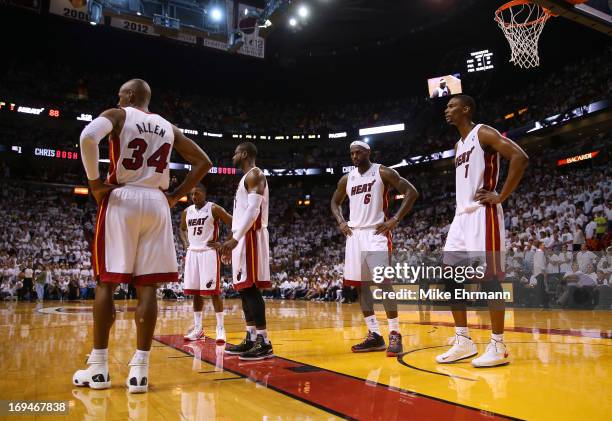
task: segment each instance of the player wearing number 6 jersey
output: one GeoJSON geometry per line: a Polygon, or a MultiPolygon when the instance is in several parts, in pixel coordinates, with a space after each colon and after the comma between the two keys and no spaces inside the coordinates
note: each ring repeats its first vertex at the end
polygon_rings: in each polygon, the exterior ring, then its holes
{"type": "MultiPolygon", "coordinates": [[[[373,308],[373,299],[370,287],[375,267],[384,267],[390,265],[391,241],[391,232],[411,209],[418,196],[416,189],[393,169],[370,162],[370,145],[361,141],[355,141],[350,144],[351,159],[355,167],[351,172],[341,178],[331,200],[331,210],[346,238],[344,277],[344,284],[357,287],[361,306],[368,330],[367,338],[362,342],[351,347],[353,352],[387,351],[387,356],[395,356],[403,351],[396,303],[389,300],[383,301],[389,324],[389,348],[385,344],[373,308]],[[388,195],[391,187],[404,195],[400,208],[393,217],[388,218],[387,211],[389,200],[388,195]],[[350,213],[348,223],[343,218],[341,204],[348,195],[350,213]]],[[[383,283],[382,290],[390,290],[391,286],[383,283]]]]}
{"type": "Polygon", "coordinates": [[[107,110],[85,127],[81,135],[81,155],[92,193],[99,206],[93,246],[92,263],[97,281],[94,305],[94,345],[85,370],[78,370],[73,377],[73,384],[97,389],[109,388],[111,384],[108,369],[108,346],[109,332],[115,317],[113,298],[114,290],[119,283],[134,283],[137,289],[138,301],[135,316],[137,339],[137,350],[130,362],[130,371],[126,383],[130,393],[143,393],[147,391],[149,354],[157,317],[156,283],[178,281],[178,274],[171,220],[170,209],[199,182],[212,166],[208,156],[191,140],[184,136],[180,130],[158,115],[148,111],[151,94],[149,86],[144,80],[134,79],[125,83],[119,90],[119,108],[107,110]],[[163,193],[169,186],[169,160],[173,148],[193,166],[181,185],[172,193],[163,193]],[[99,156],[98,143],[109,134],[109,150],[110,166],[107,179],[104,183],[99,177],[98,160],[99,156]]]}

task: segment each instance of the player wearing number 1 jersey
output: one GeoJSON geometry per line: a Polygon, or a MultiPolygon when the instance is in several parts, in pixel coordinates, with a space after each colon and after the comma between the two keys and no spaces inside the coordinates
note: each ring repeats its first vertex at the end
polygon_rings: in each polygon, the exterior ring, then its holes
{"type": "MultiPolygon", "coordinates": [[[[473,265],[476,260],[485,263],[484,277],[474,279],[484,292],[501,292],[504,273],[505,230],[501,204],[518,186],[528,162],[528,157],[520,147],[491,127],[474,123],[472,119],[475,109],[475,101],[468,95],[458,95],[449,100],[445,113],[447,122],[456,127],[461,137],[455,146],[456,212],[448,233],[444,249],[444,263],[451,266],[473,265]],[[500,193],[496,192],[499,172],[500,156],[509,161],[508,175],[500,193]]],[[[469,336],[465,300],[455,299],[455,291],[462,289],[464,284],[452,281],[446,283],[452,298],[450,303],[455,323],[456,333],[452,348],[436,357],[437,363],[451,363],[477,355],[477,347],[469,336]]],[[[506,364],[510,361],[507,349],[503,341],[505,306],[504,300],[488,300],[492,329],[491,340],[483,355],[472,360],[472,365],[476,367],[488,367],[506,364]]]]}
{"type": "MultiPolygon", "coordinates": [[[[395,356],[403,351],[396,303],[389,300],[383,301],[389,324],[389,348],[385,344],[373,308],[373,299],[370,287],[375,267],[384,267],[390,265],[391,241],[391,232],[411,209],[418,196],[416,189],[393,169],[370,162],[370,147],[366,142],[356,141],[350,144],[351,158],[355,167],[351,172],[341,178],[331,200],[331,210],[339,225],[340,230],[346,237],[346,244],[344,274],[344,284],[357,287],[361,306],[368,330],[366,340],[352,347],[352,352],[387,351],[387,356],[395,356]],[[393,217],[388,218],[387,211],[389,201],[388,194],[391,187],[405,195],[399,209],[393,217]],[[341,204],[348,195],[350,213],[348,222],[343,219],[341,204]]],[[[381,289],[390,291],[390,284],[382,284],[381,289]]]]}
{"type": "Polygon", "coordinates": [[[148,388],[148,370],[149,354],[157,317],[156,283],[178,281],[178,274],[171,220],[170,209],[199,182],[212,166],[208,156],[192,141],[183,135],[181,131],[159,115],[150,113],[148,109],[151,95],[150,87],[144,80],[132,79],[120,87],[118,108],[107,110],[85,127],[81,135],[81,155],[92,193],[99,207],[95,232],[92,257],[95,275],[98,282],[94,304],[94,345],[85,370],[78,370],[73,377],[73,383],[78,386],[88,386],[94,389],[105,389],[111,386],[108,368],[108,338],[115,316],[113,293],[119,283],[134,283],[137,289],[138,301],[135,316],[137,339],[137,350],[130,362],[130,370],[126,383],[130,393],[145,393],[148,388]],[[169,159],[173,148],[193,166],[181,185],[172,193],[163,193],[169,186],[169,159]],[[106,182],[100,181],[98,165],[99,152],[98,144],[108,134],[110,166],[106,182]]]}

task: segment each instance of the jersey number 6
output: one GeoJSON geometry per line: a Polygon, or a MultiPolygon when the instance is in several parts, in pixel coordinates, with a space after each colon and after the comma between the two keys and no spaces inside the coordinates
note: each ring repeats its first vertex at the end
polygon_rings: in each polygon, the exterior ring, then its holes
{"type": "Polygon", "coordinates": [[[364,204],[369,204],[371,200],[371,195],[372,194],[369,193],[365,194],[364,199],[364,204]]]}
{"type": "MultiPolygon", "coordinates": [[[[131,158],[124,158],[122,161],[122,165],[128,170],[139,170],[143,165],[144,159],[144,155],[148,147],[147,143],[144,139],[136,138],[128,143],[128,148],[133,149],[132,156],[131,158]]],[[[148,167],[154,167],[157,173],[163,173],[167,166],[167,161],[171,148],[171,143],[165,143],[147,159],[146,163],[148,167]]]]}

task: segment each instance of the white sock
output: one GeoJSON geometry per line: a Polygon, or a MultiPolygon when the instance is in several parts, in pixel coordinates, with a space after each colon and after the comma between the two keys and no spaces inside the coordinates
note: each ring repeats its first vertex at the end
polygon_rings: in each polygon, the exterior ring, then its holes
{"type": "Polygon", "coordinates": [[[149,359],[150,351],[147,351],[137,350],[134,356],[134,359],[139,360],[144,362],[144,364],[148,364],[149,363],[149,359]]]}
{"type": "Polygon", "coordinates": [[[249,333],[251,342],[252,341],[255,341],[257,333],[256,332],[256,328],[253,326],[247,326],[247,332],[249,333]]]}
{"type": "Polygon", "coordinates": [[[108,348],[104,349],[97,349],[93,348],[90,355],[92,356],[106,360],[108,359],[108,348]]]}
{"type": "Polygon", "coordinates": [[[202,312],[194,311],[194,324],[196,329],[201,329],[202,327],[202,312]]]}
{"type": "Polygon", "coordinates": [[[498,342],[503,342],[503,334],[493,334],[492,332],[491,337],[492,339],[498,342]]]}
{"type": "Polygon", "coordinates": [[[256,330],[256,334],[258,335],[262,335],[263,338],[265,343],[267,344],[270,342],[267,335],[267,330],[265,329],[261,330],[256,330]]]}
{"type": "Polygon", "coordinates": [[[397,317],[393,319],[388,319],[389,329],[390,333],[394,331],[397,333],[400,333],[399,328],[400,330],[399,323],[399,317],[397,317]]]}
{"type": "Polygon", "coordinates": [[[214,315],[216,315],[217,326],[223,326],[224,324],[224,312],[218,312],[214,315]]]}
{"type": "Polygon", "coordinates": [[[107,364],[108,358],[108,348],[104,349],[92,349],[88,362],[89,361],[93,362],[91,363],[100,364],[107,364]]]}
{"type": "Polygon", "coordinates": [[[469,338],[469,328],[467,327],[455,327],[455,331],[457,335],[464,336],[469,338]]]}
{"type": "Polygon", "coordinates": [[[366,326],[368,327],[368,330],[379,335],[380,335],[380,328],[378,322],[376,318],[376,314],[371,316],[365,317],[366,326]]]}

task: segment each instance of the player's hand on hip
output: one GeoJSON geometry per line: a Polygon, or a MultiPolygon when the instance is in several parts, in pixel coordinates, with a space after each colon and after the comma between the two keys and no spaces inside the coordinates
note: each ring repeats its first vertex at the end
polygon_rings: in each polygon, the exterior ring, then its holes
{"type": "Polygon", "coordinates": [[[120,186],[120,185],[109,184],[104,182],[100,179],[90,180],[88,182],[92,194],[94,198],[98,205],[102,203],[102,202],[107,196],[111,191],[120,186]]]}
{"type": "Polygon", "coordinates": [[[236,240],[232,237],[229,238],[229,239],[224,242],[219,250],[219,252],[223,255],[229,254],[238,244],[238,241],[236,240]]]}
{"type": "Polygon", "coordinates": [[[488,191],[484,189],[479,189],[475,195],[475,200],[482,204],[496,204],[501,203],[501,199],[499,195],[495,192],[488,191]]]}
{"type": "Polygon", "coordinates": [[[221,249],[222,245],[220,242],[214,241],[208,241],[207,244],[207,246],[212,248],[217,251],[221,249]]]}
{"type": "Polygon", "coordinates": [[[393,217],[388,220],[382,223],[377,225],[376,228],[375,235],[378,235],[385,234],[391,231],[399,224],[399,220],[397,218],[393,217]]]}
{"type": "Polygon", "coordinates": [[[348,237],[352,235],[352,229],[349,227],[347,222],[342,222],[339,226],[340,231],[346,236],[348,237]]]}

